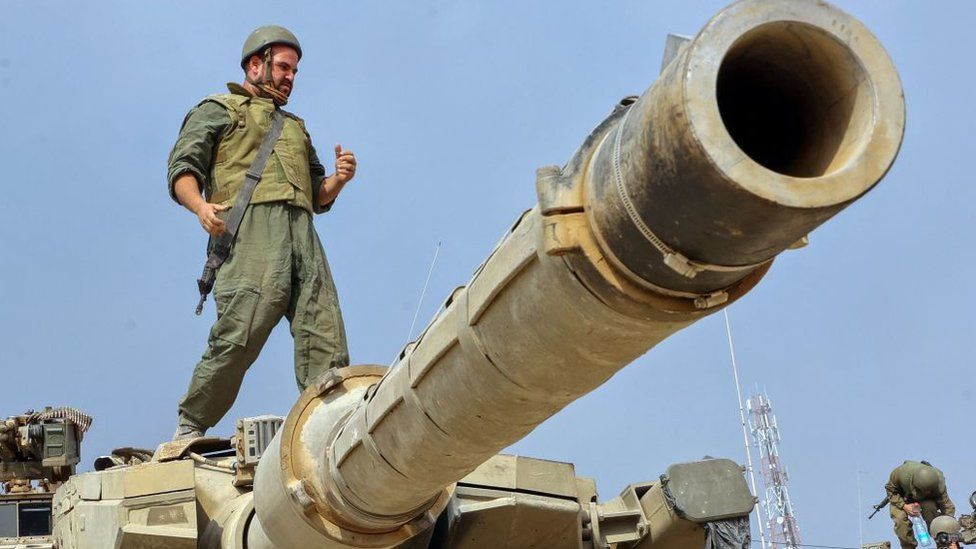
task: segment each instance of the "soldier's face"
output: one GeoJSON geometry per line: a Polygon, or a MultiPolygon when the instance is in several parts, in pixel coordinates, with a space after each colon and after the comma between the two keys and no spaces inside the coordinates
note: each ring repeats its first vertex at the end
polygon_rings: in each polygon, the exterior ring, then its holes
{"type": "Polygon", "coordinates": [[[272,79],[274,87],[279,91],[289,97],[293,88],[294,82],[298,69],[299,58],[297,52],[291,47],[280,45],[274,45],[272,48],[272,79]]]}

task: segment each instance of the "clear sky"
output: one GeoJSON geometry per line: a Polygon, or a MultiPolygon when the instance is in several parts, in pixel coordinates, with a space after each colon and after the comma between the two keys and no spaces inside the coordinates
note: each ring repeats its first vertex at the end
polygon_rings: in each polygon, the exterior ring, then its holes
{"type": "MultiPolygon", "coordinates": [[[[3,416],[46,405],[75,405],[97,418],[85,442],[85,463],[117,446],[153,447],[173,431],[176,410],[213,318],[212,300],[203,318],[192,315],[206,238],[193,216],[170,201],[165,190],[165,159],[188,108],[239,77],[240,44],[253,27],[267,23],[286,24],[300,37],[306,53],[289,108],[304,117],[324,159],[337,141],[358,153],[361,170],[330,213],[316,219],[339,289],[354,363],[388,363],[405,341],[437,241],[443,244],[420,315],[422,325],[454,287],[465,282],[513,220],[534,202],[534,169],[563,162],[620,97],[643,91],[657,76],[666,33],[694,34],[725,1],[497,2],[176,2],[1,0],[0,19],[0,391],[3,416]]],[[[928,459],[947,473],[951,495],[962,511],[976,482],[973,464],[974,357],[974,202],[974,4],[970,2],[848,1],[841,6],[866,23],[888,48],[904,81],[909,124],[901,155],[887,179],[855,205],[811,235],[808,248],[785,254],[755,291],[730,308],[743,384],[767,390],[782,428],[782,452],[804,541],[815,544],[857,546],[860,521],[881,497],[888,472],[905,459],[928,459]]],[[[655,479],[669,464],[710,455],[745,461],[722,316],[716,314],[673,337],[517,443],[512,452],[575,463],[578,475],[595,477],[603,499],[615,496],[626,483],[655,479]]],[[[282,323],[249,374],[238,402],[214,433],[230,436],[235,417],[286,412],[295,398],[291,337],[282,323]]],[[[865,540],[893,539],[886,514],[862,524],[865,540]]]]}

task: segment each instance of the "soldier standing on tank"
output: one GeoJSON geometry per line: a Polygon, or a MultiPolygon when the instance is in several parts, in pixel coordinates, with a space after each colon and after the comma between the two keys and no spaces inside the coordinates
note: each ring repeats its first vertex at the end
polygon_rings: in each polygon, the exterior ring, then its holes
{"type": "MultiPolygon", "coordinates": [[[[327,368],[347,366],[349,361],[345,332],[334,284],[311,214],[328,211],[345,184],[355,176],[356,159],[352,152],[335,145],[335,173],[327,176],[301,118],[282,110],[284,125],[244,215],[230,253],[217,273],[214,290],[218,318],[211,329],[206,351],[194,371],[187,392],[179,404],[179,424],[173,440],[199,437],[225,415],[237,396],[245,372],[256,359],[272,329],[284,315],[289,321],[295,346],[295,376],[301,390],[327,368]]],[[[293,87],[302,50],[296,36],[278,25],[256,28],[244,43],[240,62],[246,76],[242,84],[228,83],[229,93],[208,96],[188,113],[168,160],[168,180],[171,197],[196,215],[203,228],[214,238],[227,229],[220,213],[229,210],[271,124],[272,114],[286,104],[293,87]]]]}
{"type": "Polygon", "coordinates": [[[894,523],[894,529],[903,549],[915,549],[917,545],[908,516],[921,516],[929,526],[936,517],[943,515],[954,516],[955,506],[947,494],[944,476],[942,472],[925,461],[906,461],[891,472],[889,480],[885,487],[890,502],[890,515],[894,523]]]}

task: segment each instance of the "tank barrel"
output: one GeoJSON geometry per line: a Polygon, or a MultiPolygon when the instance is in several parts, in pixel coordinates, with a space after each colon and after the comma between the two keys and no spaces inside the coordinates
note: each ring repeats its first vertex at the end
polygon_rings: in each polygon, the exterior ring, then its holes
{"type": "Polygon", "coordinates": [[[466,286],[455,291],[418,340],[407,347],[393,368],[354,367],[331,374],[303,394],[257,468],[254,502],[256,513],[248,547],[391,547],[430,527],[449,499],[452,484],[672,334],[743,296],[763,277],[773,259],[880,182],[896,157],[904,131],[904,101],[898,75],[882,46],[861,23],[831,5],[807,0],[744,0],[724,9],[679,50],[654,84],[638,98],[624,101],[589,135],[566,166],[541,168],[536,175],[539,203],[519,219],[466,286]]]}

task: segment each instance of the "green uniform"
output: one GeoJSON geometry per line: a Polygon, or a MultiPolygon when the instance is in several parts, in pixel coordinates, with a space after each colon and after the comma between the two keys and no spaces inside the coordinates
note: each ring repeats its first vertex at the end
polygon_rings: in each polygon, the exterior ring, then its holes
{"type": "Polygon", "coordinates": [[[902,548],[913,549],[917,546],[907,514],[902,508],[907,503],[919,503],[921,508],[921,514],[927,525],[931,524],[932,520],[939,515],[955,515],[955,506],[947,494],[943,472],[937,470],[939,477],[939,486],[934,494],[927,496],[919,493],[912,484],[912,478],[915,472],[926,464],[916,461],[906,461],[891,472],[889,480],[885,487],[890,503],[890,515],[894,523],[894,530],[901,544],[902,548]]]}
{"type": "MultiPolygon", "coordinates": [[[[254,362],[273,328],[283,316],[289,320],[295,344],[295,375],[300,390],[328,368],[348,365],[348,351],[337,296],[325,255],[312,222],[312,213],[329,210],[331,204],[317,208],[315,199],[326,174],[301,120],[287,112],[285,126],[244,215],[233,248],[216,277],[214,292],[218,317],[211,330],[207,349],[194,370],[188,391],[179,405],[181,420],[206,429],[216,424],[233,404],[247,368],[254,362]]],[[[274,105],[270,100],[254,97],[237,84],[229,84],[230,94],[210,96],[189,112],[169,159],[168,176],[171,196],[177,176],[191,172],[201,184],[209,202],[231,205],[271,121],[274,105]]]]}

